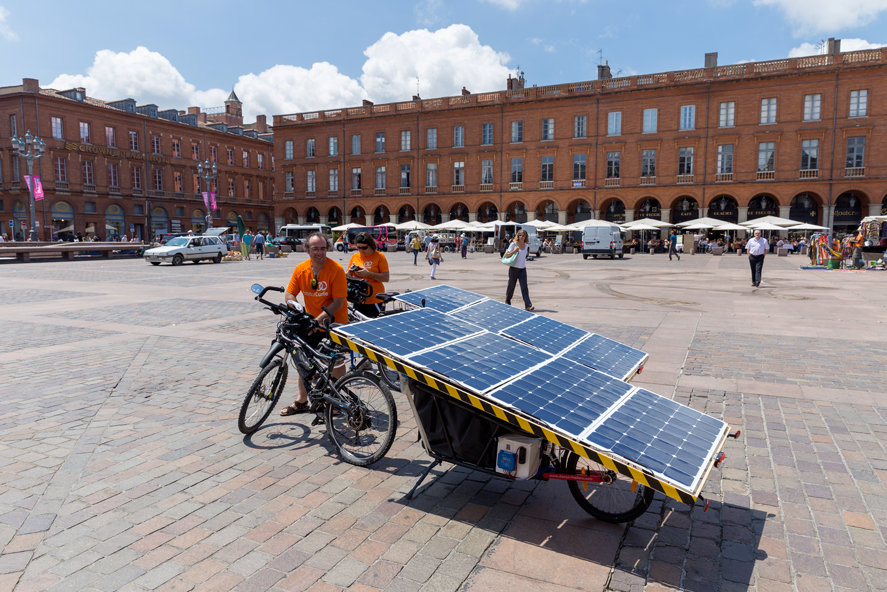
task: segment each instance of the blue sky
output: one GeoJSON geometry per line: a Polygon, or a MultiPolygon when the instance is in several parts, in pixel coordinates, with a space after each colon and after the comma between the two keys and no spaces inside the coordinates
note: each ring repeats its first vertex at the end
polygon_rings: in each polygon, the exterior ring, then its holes
{"type": "Polygon", "coordinates": [[[20,84],[22,77],[37,77],[43,86],[85,86],[89,95],[108,100],[128,97],[170,108],[219,105],[233,86],[243,101],[248,120],[257,113],[276,114],[358,104],[363,97],[379,102],[407,100],[415,91],[417,74],[423,98],[456,94],[463,85],[475,93],[504,88],[506,74],[520,66],[530,84],[541,85],[595,79],[599,55],[622,75],[702,67],[705,52],[718,51],[720,65],[814,53],[816,41],[832,36],[845,39],[844,50],[887,44],[887,0],[858,0],[854,4],[823,0],[718,0],[618,3],[593,0],[425,0],[410,2],[240,2],[192,0],[127,3],[98,1],[75,3],[0,0],[0,55],[4,56],[0,85],[20,84]],[[50,37],[53,31],[65,31],[61,37],[50,37]]]}

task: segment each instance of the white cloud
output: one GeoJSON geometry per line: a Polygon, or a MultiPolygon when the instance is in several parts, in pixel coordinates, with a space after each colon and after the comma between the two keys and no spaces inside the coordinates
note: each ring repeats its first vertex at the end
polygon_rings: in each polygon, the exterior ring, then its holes
{"type": "Polygon", "coordinates": [[[436,25],[443,20],[439,13],[444,7],[443,0],[425,0],[414,6],[414,11],[417,23],[427,27],[436,25]]]}
{"type": "Polygon", "coordinates": [[[0,36],[4,37],[8,41],[15,41],[19,38],[17,34],[8,23],[8,19],[11,13],[4,7],[0,5],[0,36]]]}
{"type": "MultiPolygon", "coordinates": [[[[841,52],[845,52],[858,51],[868,49],[877,49],[883,47],[887,44],[871,43],[866,40],[857,38],[841,39],[841,52]]],[[[805,42],[797,47],[791,49],[788,56],[790,58],[817,55],[822,52],[817,49],[815,44],[805,42]]]]}
{"type": "Polygon", "coordinates": [[[811,33],[824,32],[828,33],[866,25],[878,17],[881,12],[887,11],[887,0],[856,0],[852,2],[836,2],[832,0],[753,0],[754,6],[771,6],[780,10],[792,26],[796,37],[811,33]]]}
{"type": "Polygon", "coordinates": [[[483,0],[500,7],[508,10],[515,11],[522,5],[527,3],[527,0],[483,0]]]}

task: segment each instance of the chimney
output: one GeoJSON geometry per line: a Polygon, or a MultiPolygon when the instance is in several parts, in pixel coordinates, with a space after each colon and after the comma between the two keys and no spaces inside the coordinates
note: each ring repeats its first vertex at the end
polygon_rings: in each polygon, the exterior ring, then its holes
{"type": "Polygon", "coordinates": [[[463,96],[470,95],[471,93],[463,86],[461,93],[463,96]]]}
{"type": "Polygon", "coordinates": [[[39,88],[39,82],[37,79],[23,78],[23,92],[29,92],[38,93],[40,89],[39,88]]]}
{"type": "Polygon", "coordinates": [[[507,81],[507,90],[516,90],[523,89],[524,87],[525,80],[522,72],[521,71],[519,77],[515,78],[509,74],[507,81]]]}
{"type": "Polygon", "coordinates": [[[262,115],[257,115],[256,119],[256,123],[254,129],[259,133],[265,133],[267,130],[266,117],[263,113],[262,115]]]}
{"type": "Polygon", "coordinates": [[[827,53],[832,55],[836,54],[841,53],[840,44],[841,46],[841,39],[829,38],[827,42],[827,53]]]}
{"type": "Polygon", "coordinates": [[[604,80],[611,79],[612,75],[607,60],[604,65],[598,65],[598,80],[604,80]]]}
{"type": "Polygon", "coordinates": [[[716,68],[718,63],[718,52],[705,53],[705,68],[716,68]]]}
{"type": "Polygon", "coordinates": [[[371,101],[364,99],[363,102],[363,106],[371,106],[375,104],[371,101]]]}
{"type": "Polygon", "coordinates": [[[188,107],[187,113],[190,114],[200,114],[200,107],[194,106],[190,107],[188,107]]]}
{"type": "Polygon", "coordinates": [[[421,100],[420,96],[418,95],[413,95],[412,98],[413,101],[417,101],[421,100]]]}

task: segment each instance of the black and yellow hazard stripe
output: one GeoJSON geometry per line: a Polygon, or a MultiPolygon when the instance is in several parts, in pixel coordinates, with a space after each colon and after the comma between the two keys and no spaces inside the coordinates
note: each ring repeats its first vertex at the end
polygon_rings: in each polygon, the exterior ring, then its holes
{"type": "Polygon", "coordinates": [[[492,415],[524,432],[546,440],[560,447],[571,450],[581,456],[690,506],[695,505],[699,497],[660,480],[647,471],[637,469],[604,455],[577,442],[559,435],[546,428],[467,392],[392,359],[374,350],[368,348],[332,331],[331,337],[335,343],[344,346],[376,362],[380,362],[408,377],[492,415]]]}

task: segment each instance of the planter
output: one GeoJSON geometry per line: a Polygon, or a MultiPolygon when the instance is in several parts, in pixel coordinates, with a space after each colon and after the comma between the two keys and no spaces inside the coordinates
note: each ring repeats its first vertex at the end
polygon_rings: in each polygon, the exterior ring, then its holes
{"type": "Polygon", "coordinates": [[[711,253],[716,256],[722,256],[724,252],[724,248],[722,247],[713,247],[711,253]]]}

